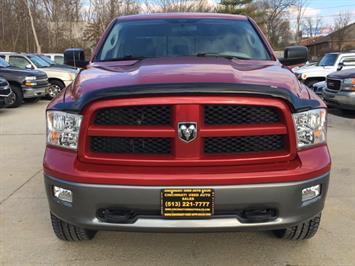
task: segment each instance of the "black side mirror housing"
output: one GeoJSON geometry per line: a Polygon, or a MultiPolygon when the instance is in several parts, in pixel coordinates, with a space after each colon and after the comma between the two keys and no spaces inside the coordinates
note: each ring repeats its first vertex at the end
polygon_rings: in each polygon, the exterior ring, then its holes
{"type": "Polygon", "coordinates": [[[344,66],[344,64],[345,63],[341,62],[338,64],[337,71],[343,70],[342,69],[344,66]]]}
{"type": "Polygon", "coordinates": [[[291,47],[286,47],[284,50],[284,57],[279,59],[279,60],[283,65],[288,66],[300,64],[307,62],[308,58],[308,48],[304,46],[289,46],[291,47]]]}
{"type": "Polygon", "coordinates": [[[69,65],[75,67],[84,68],[88,65],[89,61],[86,60],[84,50],[80,48],[69,48],[64,51],[64,64],[69,65]]]}

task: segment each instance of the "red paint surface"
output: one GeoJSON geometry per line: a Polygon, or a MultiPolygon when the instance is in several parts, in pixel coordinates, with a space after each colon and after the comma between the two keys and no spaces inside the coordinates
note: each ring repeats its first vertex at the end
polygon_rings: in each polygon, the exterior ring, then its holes
{"type": "MultiPolygon", "coordinates": [[[[100,184],[139,185],[151,186],[156,185],[164,186],[177,185],[226,185],[300,181],[322,175],[330,170],[331,161],[327,147],[323,145],[303,150],[297,152],[294,128],[290,112],[282,100],[265,98],[205,96],[207,97],[160,97],[98,101],[85,108],[78,153],[55,147],[47,146],[44,158],[44,169],[45,173],[59,178],[75,182],[100,184]],[[175,121],[168,127],[141,127],[137,128],[127,127],[103,127],[92,125],[90,121],[95,111],[99,108],[110,106],[138,105],[141,104],[173,104],[175,121]],[[217,127],[209,127],[202,124],[200,103],[245,104],[270,105],[279,108],[284,116],[281,124],[217,127]],[[127,136],[144,136],[175,137],[174,152],[171,156],[112,156],[91,154],[88,148],[87,135],[106,136],[127,136]],[[239,155],[205,156],[202,152],[201,138],[208,136],[225,136],[258,135],[262,132],[266,134],[285,134],[287,141],[286,150],[277,152],[239,155]],[[180,121],[198,121],[199,138],[187,145],[176,139],[176,124],[180,121]]],[[[80,73],[74,83],[65,90],[62,94],[49,104],[48,108],[62,102],[72,102],[77,100],[83,95],[91,91],[114,87],[118,90],[123,86],[146,84],[179,83],[227,83],[250,84],[271,86],[290,91],[302,99],[312,99],[320,101],[314,93],[310,93],[306,87],[301,85],[289,69],[285,68],[276,60],[269,43],[265,43],[274,59],[268,61],[248,60],[230,60],[222,58],[201,58],[191,57],[147,59],[140,61],[100,62],[91,62],[88,68],[80,73]]],[[[197,18],[248,19],[242,16],[191,13],[189,14],[164,14],[121,17],[119,20],[172,18],[188,17],[197,18]]],[[[106,31],[98,44],[99,48],[108,31],[106,31]]],[[[264,40],[261,30],[257,29],[264,40]]]]}

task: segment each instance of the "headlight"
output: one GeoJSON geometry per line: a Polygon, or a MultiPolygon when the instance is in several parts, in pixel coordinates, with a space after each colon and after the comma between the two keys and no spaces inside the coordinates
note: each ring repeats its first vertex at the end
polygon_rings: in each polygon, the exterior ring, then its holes
{"type": "Polygon", "coordinates": [[[327,114],[326,109],[317,109],[299,113],[293,114],[293,118],[296,132],[297,142],[298,148],[308,147],[314,145],[320,144],[326,142],[327,120],[327,114]]]}
{"type": "Polygon", "coordinates": [[[25,77],[25,79],[26,83],[27,81],[31,81],[36,80],[36,77],[34,76],[29,76],[25,77]]]}
{"type": "Polygon", "coordinates": [[[25,78],[25,85],[28,86],[36,86],[37,84],[37,83],[33,81],[36,81],[36,77],[34,76],[28,76],[26,77],[25,78]]]}
{"type": "Polygon", "coordinates": [[[355,79],[351,78],[347,78],[349,79],[344,79],[343,83],[342,90],[346,90],[355,91],[355,79]]]}
{"type": "Polygon", "coordinates": [[[80,129],[82,119],[82,115],[75,114],[58,111],[47,111],[47,143],[53,145],[76,150],[77,149],[80,129]]]}
{"type": "Polygon", "coordinates": [[[306,73],[302,73],[301,78],[302,80],[306,80],[307,78],[307,74],[306,73]]]}

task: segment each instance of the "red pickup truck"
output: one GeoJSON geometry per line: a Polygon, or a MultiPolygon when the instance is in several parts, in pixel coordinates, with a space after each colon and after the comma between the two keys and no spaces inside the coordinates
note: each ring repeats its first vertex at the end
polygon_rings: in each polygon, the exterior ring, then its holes
{"type": "Polygon", "coordinates": [[[206,231],[273,230],[277,237],[296,240],[311,238],[317,231],[327,192],[331,162],[326,142],[326,106],[315,94],[297,80],[287,67],[307,61],[307,49],[303,47],[287,47],[282,61],[276,58],[268,42],[253,20],[244,16],[190,13],[186,14],[157,14],[120,17],[112,22],[100,40],[89,64],[65,90],[47,106],[47,145],[44,158],[44,176],[54,233],[62,240],[83,240],[93,238],[97,230],[164,231],[206,231]]]}

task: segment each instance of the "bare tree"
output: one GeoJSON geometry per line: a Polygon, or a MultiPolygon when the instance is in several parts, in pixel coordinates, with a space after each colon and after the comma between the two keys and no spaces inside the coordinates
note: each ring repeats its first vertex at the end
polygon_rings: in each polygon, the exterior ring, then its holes
{"type": "Polygon", "coordinates": [[[314,18],[312,17],[307,17],[304,21],[303,26],[305,30],[307,33],[308,37],[315,37],[320,31],[320,29],[322,25],[322,21],[321,17],[318,16],[314,18]]]}
{"type": "Polygon", "coordinates": [[[296,17],[296,33],[295,37],[296,43],[299,43],[300,37],[302,37],[301,26],[303,17],[307,7],[308,0],[296,0],[296,1],[295,5],[297,14],[296,17]]]}
{"type": "Polygon", "coordinates": [[[287,14],[288,9],[296,3],[296,0],[264,0],[260,3],[259,8],[261,8],[265,11],[264,14],[264,19],[266,27],[266,35],[268,36],[269,40],[274,48],[279,48],[279,46],[284,46],[280,43],[287,43],[288,40],[284,40],[282,36],[289,36],[289,25],[288,21],[287,14]]]}
{"type": "Polygon", "coordinates": [[[350,12],[339,12],[338,16],[335,18],[334,23],[334,29],[335,33],[333,34],[332,43],[334,48],[334,44],[337,44],[338,50],[342,52],[343,48],[348,30],[349,30],[347,26],[350,24],[351,20],[351,16],[350,12]]]}
{"type": "Polygon", "coordinates": [[[209,12],[211,11],[215,8],[212,1],[206,0],[146,0],[143,5],[143,10],[147,12],[209,12]]]}
{"type": "Polygon", "coordinates": [[[37,34],[37,33],[33,17],[31,9],[31,5],[29,0],[23,0],[26,1],[26,5],[28,10],[29,19],[30,17],[31,27],[32,31],[36,46],[37,50],[37,53],[41,53],[41,48],[37,34]]]}

